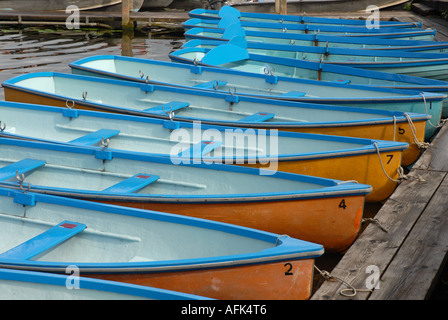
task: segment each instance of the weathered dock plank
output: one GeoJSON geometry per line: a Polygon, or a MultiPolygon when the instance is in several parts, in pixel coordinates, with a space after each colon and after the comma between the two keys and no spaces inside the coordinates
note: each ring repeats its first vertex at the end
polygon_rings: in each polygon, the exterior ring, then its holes
{"type": "Polygon", "coordinates": [[[380,290],[375,290],[369,298],[369,300],[398,300],[402,299],[411,300],[423,300],[429,298],[436,284],[440,272],[444,266],[448,249],[448,219],[447,210],[448,208],[446,200],[448,196],[448,178],[446,175],[431,200],[421,216],[416,223],[411,232],[381,278],[382,281],[380,290]]]}
{"type": "Polygon", "coordinates": [[[429,296],[445,263],[448,249],[448,226],[445,215],[448,210],[447,194],[448,190],[447,163],[448,151],[448,126],[444,125],[428,150],[425,151],[409,174],[409,179],[403,181],[379,211],[375,217],[381,226],[386,228],[387,232],[382,231],[377,225],[371,224],[367,227],[330,273],[337,281],[325,281],[312,297],[311,300],[329,300],[352,299],[363,300],[372,299],[424,299],[429,296]],[[358,290],[354,296],[341,295],[341,290],[347,289],[347,283],[358,290]]]}
{"type": "MultiPolygon", "coordinates": [[[[40,11],[30,11],[0,10],[0,25],[64,25],[72,13],[40,11]]],[[[182,11],[162,11],[160,12],[134,12],[130,13],[130,18],[141,26],[148,26],[157,25],[159,28],[164,23],[170,28],[181,28],[184,21],[188,19],[188,12],[182,11]]],[[[120,12],[83,11],[79,11],[79,21],[82,26],[90,27],[112,27],[117,28],[121,26],[121,21],[122,17],[120,12]]]]}

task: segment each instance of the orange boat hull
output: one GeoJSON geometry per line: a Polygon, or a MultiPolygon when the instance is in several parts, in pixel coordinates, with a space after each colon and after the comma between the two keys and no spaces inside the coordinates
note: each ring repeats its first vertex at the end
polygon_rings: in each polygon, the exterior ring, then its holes
{"type": "Polygon", "coordinates": [[[360,195],[354,196],[345,196],[283,201],[242,202],[238,203],[227,202],[217,203],[168,203],[144,202],[99,201],[112,204],[183,215],[239,225],[283,235],[323,245],[326,251],[340,252],[348,248],[355,240],[360,229],[363,215],[365,195],[360,195]]]}
{"type": "Polygon", "coordinates": [[[360,183],[372,186],[372,191],[366,197],[366,202],[380,202],[388,198],[394,191],[398,183],[399,174],[398,169],[401,165],[402,151],[390,151],[386,152],[382,152],[380,156],[376,153],[342,157],[289,161],[278,161],[277,168],[272,164],[262,165],[258,163],[254,164],[243,164],[246,166],[259,168],[276,169],[279,171],[347,181],[354,180],[360,183]]]}
{"type": "MultiPolygon", "coordinates": [[[[382,140],[394,140],[398,142],[405,142],[409,144],[409,148],[403,151],[402,162],[402,166],[408,166],[414,163],[420,155],[421,150],[415,142],[414,136],[408,122],[394,125],[393,123],[387,124],[351,126],[320,127],[308,128],[300,128],[284,129],[288,131],[324,134],[382,140]]],[[[5,101],[10,101],[61,107],[66,107],[67,102],[49,97],[41,96],[8,88],[4,88],[5,96],[5,101]]],[[[426,121],[417,121],[413,123],[416,130],[416,137],[419,142],[423,142],[425,133],[426,121]]],[[[77,104],[74,108],[97,111],[106,111],[100,109],[94,108],[80,104],[77,104]]]]}
{"type": "Polygon", "coordinates": [[[223,268],[206,268],[202,270],[145,273],[107,274],[90,274],[81,272],[83,276],[148,286],[193,294],[215,299],[226,300],[304,300],[309,299],[312,287],[314,259],[306,258],[307,259],[273,262],[223,268]]]}
{"type": "MultiPolygon", "coordinates": [[[[408,122],[394,125],[393,123],[389,124],[376,125],[356,126],[351,127],[347,126],[342,127],[322,128],[307,128],[304,130],[299,129],[289,130],[295,132],[301,132],[323,134],[343,136],[364,138],[369,139],[394,141],[408,143],[409,147],[403,151],[401,166],[408,166],[414,163],[419,157],[421,153],[421,149],[415,142],[414,135],[408,122]]],[[[415,129],[415,138],[420,142],[424,142],[426,124],[426,120],[424,121],[417,121],[413,122],[415,129]]]]}

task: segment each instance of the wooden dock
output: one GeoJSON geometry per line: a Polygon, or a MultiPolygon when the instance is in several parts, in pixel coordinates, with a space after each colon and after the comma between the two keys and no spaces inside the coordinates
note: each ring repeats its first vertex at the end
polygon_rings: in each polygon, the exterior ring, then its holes
{"type": "MultiPolygon", "coordinates": [[[[448,254],[448,122],[441,129],[432,142],[407,175],[408,179],[401,182],[395,191],[375,215],[375,223],[370,223],[333,269],[326,275],[326,279],[314,293],[310,300],[422,300],[430,298],[444,269],[448,254]]],[[[407,21],[423,21],[423,28],[433,28],[437,30],[437,40],[448,41],[448,21],[440,17],[423,17],[410,12],[406,14],[401,12],[394,15],[394,20],[407,21]]]]}
{"type": "MultiPolygon", "coordinates": [[[[0,10],[0,25],[3,26],[65,26],[66,22],[71,13],[59,12],[37,11],[26,11],[0,10]]],[[[135,24],[137,29],[150,28],[162,28],[175,31],[183,31],[182,24],[188,17],[188,12],[181,10],[174,10],[172,11],[146,12],[134,12],[130,13],[130,18],[135,24]]],[[[121,12],[80,11],[79,14],[79,23],[81,28],[95,28],[120,29],[122,18],[121,12]]]]}

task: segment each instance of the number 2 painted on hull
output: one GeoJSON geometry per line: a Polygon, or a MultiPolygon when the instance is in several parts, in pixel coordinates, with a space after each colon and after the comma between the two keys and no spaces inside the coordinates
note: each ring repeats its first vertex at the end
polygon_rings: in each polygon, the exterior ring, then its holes
{"type": "Polygon", "coordinates": [[[291,271],[293,267],[291,263],[287,263],[283,266],[286,267],[287,267],[287,269],[284,274],[285,274],[285,276],[293,275],[293,272],[291,271]]]}

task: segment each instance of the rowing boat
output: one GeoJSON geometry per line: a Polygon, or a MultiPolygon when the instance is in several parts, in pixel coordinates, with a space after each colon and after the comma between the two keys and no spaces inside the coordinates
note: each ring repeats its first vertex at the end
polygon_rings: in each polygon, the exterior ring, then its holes
{"type": "Polygon", "coordinates": [[[1,120],[4,126],[0,136],[4,137],[64,144],[98,147],[107,145],[108,150],[119,150],[160,156],[177,161],[184,161],[176,157],[187,159],[191,162],[206,162],[232,164],[300,174],[304,174],[340,180],[352,180],[372,186],[372,190],[366,197],[367,202],[379,202],[390,196],[397,185],[401,163],[402,151],[409,147],[406,143],[312,134],[258,130],[244,130],[218,126],[210,126],[157,119],[82,110],[77,110],[76,117],[70,117],[66,108],[51,107],[27,104],[0,102],[1,120]]]}
{"type": "MultiPolygon", "coordinates": [[[[17,270],[0,268],[0,299],[3,300],[211,300],[207,298],[183,293],[120,282],[103,280],[79,276],[79,275],[66,275],[33,271],[17,270]]],[[[75,266],[66,270],[72,274],[76,271],[75,266]]]]}
{"type": "MultiPolygon", "coordinates": [[[[409,165],[417,159],[421,152],[420,148],[426,134],[429,117],[426,113],[413,114],[415,109],[424,107],[421,103],[414,103],[412,108],[405,112],[379,110],[368,107],[364,108],[315,104],[240,96],[236,94],[193,90],[186,88],[165,86],[70,74],[45,72],[20,75],[2,83],[7,101],[37,104],[129,114],[147,117],[190,122],[199,121],[203,124],[228,126],[240,128],[277,129],[283,131],[291,131],[356,137],[379,140],[390,140],[408,143],[409,147],[403,154],[403,165],[409,165]]],[[[425,94],[425,101],[434,109],[442,104],[440,95],[425,94]],[[436,101],[430,103],[434,97],[436,101]]],[[[400,106],[399,100],[395,105],[400,106]]]]}
{"type": "MultiPolygon", "coordinates": [[[[382,9],[408,2],[405,0],[378,0],[374,2],[367,0],[288,0],[287,3],[288,12],[292,13],[315,12],[313,13],[332,12],[360,12],[365,13],[365,11],[368,6],[375,5],[378,9],[382,9]]],[[[275,0],[266,0],[254,2],[255,1],[241,0],[236,0],[234,1],[228,1],[228,5],[229,5],[241,11],[248,12],[271,13],[276,13],[275,0]]]]}
{"type": "Polygon", "coordinates": [[[345,250],[356,238],[362,220],[365,197],[372,190],[371,186],[352,182],[224,164],[184,161],[119,150],[110,150],[99,147],[94,148],[5,138],[0,138],[1,170],[5,172],[1,182],[2,186],[49,194],[184,215],[224,222],[280,234],[287,234],[291,237],[322,244],[328,252],[345,250]]]}
{"type": "Polygon", "coordinates": [[[152,211],[108,205],[87,201],[0,188],[0,239],[0,267],[10,269],[63,274],[68,273],[92,278],[140,285],[218,299],[308,299],[311,291],[314,259],[323,253],[322,246],[289,237],[222,223],[152,211]],[[293,276],[285,275],[285,272],[291,272],[293,276]]]}
{"type": "Polygon", "coordinates": [[[189,19],[182,23],[182,25],[185,31],[194,28],[219,29],[224,30],[231,25],[235,24],[241,27],[246,31],[262,33],[272,33],[274,37],[281,35],[291,36],[297,34],[302,34],[313,33],[327,35],[336,35],[348,37],[365,37],[366,41],[370,38],[409,39],[434,40],[436,31],[432,29],[423,30],[419,28],[383,28],[379,29],[356,26],[342,26],[320,25],[309,25],[289,23],[277,24],[279,23],[262,23],[246,21],[241,21],[233,16],[225,16],[218,20],[214,20],[194,18],[189,19]]]}
{"type": "MultiPolygon", "coordinates": [[[[237,18],[241,21],[247,21],[263,23],[263,22],[274,23],[294,23],[301,24],[334,25],[357,26],[366,27],[366,20],[346,19],[298,15],[287,15],[263,13],[243,12],[231,6],[224,6],[219,10],[213,10],[200,8],[194,9],[188,12],[189,17],[211,20],[218,20],[225,16],[231,15],[237,18]]],[[[410,27],[413,28],[422,28],[422,22],[410,22],[388,21],[378,21],[378,27],[381,28],[385,27],[406,28],[410,27]]]]}
{"type": "MultiPolygon", "coordinates": [[[[413,76],[429,78],[442,81],[448,80],[448,55],[439,53],[427,53],[413,52],[370,50],[343,48],[315,47],[306,46],[274,44],[266,43],[248,42],[243,38],[235,37],[227,43],[235,44],[247,50],[248,54],[263,55],[272,58],[272,63],[275,63],[276,58],[283,58],[329,64],[360,68],[413,76]]],[[[220,40],[191,40],[184,44],[182,48],[201,48],[211,50],[224,43],[220,40]]]]}
{"type": "MultiPolygon", "coordinates": [[[[244,72],[223,68],[214,68],[205,66],[197,67],[188,64],[120,56],[102,55],[84,58],[70,64],[73,74],[101,77],[162,85],[186,87],[191,89],[218,92],[232,92],[242,95],[268,99],[274,99],[334,105],[353,106],[360,106],[374,103],[377,108],[393,110],[398,103],[402,108],[405,104],[420,102],[424,108],[426,102],[434,101],[427,97],[423,99],[422,92],[432,92],[448,96],[448,82],[414,77],[402,78],[400,83],[389,81],[385,78],[381,86],[376,87],[346,83],[342,81],[323,82],[315,80],[276,76],[274,81],[271,75],[244,72]],[[385,86],[397,86],[396,90],[385,86]]],[[[448,117],[448,101],[444,98],[442,104],[442,118],[448,117]]]]}
{"type": "Polygon", "coordinates": [[[413,51],[417,51],[433,53],[448,53],[448,42],[423,40],[390,39],[370,37],[367,42],[365,37],[352,37],[311,33],[312,34],[283,34],[268,32],[245,31],[241,26],[230,26],[225,29],[199,28],[193,28],[184,32],[184,36],[187,40],[200,39],[228,41],[235,36],[240,36],[245,37],[248,41],[255,42],[292,45],[309,46],[354,48],[359,49],[384,50],[413,51]]]}
{"type": "MultiPolygon", "coordinates": [[[[169,55],[172,61],[187,63],[195,65],[225,68],[240,71],[265,74],[269,74],[273,76],[279,76],[332,82],[337,81],[342,81],[348,83],[368,85],[393,86],[398,83],[399,86],[406,82],[419,82],[420,77],[413,77],[409,78],[404,75],[383,72],[316,62],[283,58],[274,58],[262,55],[250,54],[242,47],[230,43],[218,46],[212,50],[197,48],[186,48],[175,51],[169,55]]],[[[426,139],[429,139],[436,131],[441,120],[443,103],[437,107],[428,105],[426,98],[422,97],[423,103],[420,109],[413,109],[412,112],[423,113],[428,113],[433,117],[426,128],[426,139]]],[[[393,106],[394,110],[407,112],[411,111],[407,107],[393,106]]],[[[366,105],[362,108],[375,108],[375,105],[366,105]]]]}

